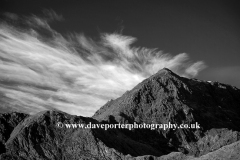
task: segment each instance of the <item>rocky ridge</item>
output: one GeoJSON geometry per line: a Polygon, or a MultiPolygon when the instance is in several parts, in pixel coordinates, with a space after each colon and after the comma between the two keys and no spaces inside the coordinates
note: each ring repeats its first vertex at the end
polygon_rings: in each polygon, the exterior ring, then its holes
{"type": "MultiPolygon", "coordinates": [[[[198,122],[202,128],[198,129],[194,129],[158,130],[158,135],[159,139],[153,138],[157,136],[150,136],[146,142],[143,138],[144,143],[154,142],[159,141],[154,147],[161,148],[163,136],[169,146],[174,146],[175,149],[192,155],[199,156],[218,149],[223,146],[227,145],[239,140],[240,120],[240,90],[232,86],[215,82],[208,82],[195,79],[190,79],[178,76],[170,70],[165,68],[161,70],[156,74],[145,80],[132,89],[131,91],[127,92],[121,97],[113,101],[109,102],[97,111],[93,117],[100,121],[104,120],[109,121],[110,117],[116,121],[122,123],[131,123],[135,122],[140,123],[158,123],[162,124],[170,122],[173,124],[193,124],[198,122]]],[[[149,131],[148,135],[154,134],[153,131],[149,131]]]]}
{"type": "Polygon", "coordinates": [[[135,87],[118,98],[110,101],[98,110],[92,118],[79,116],[70,115],[57,110],[41,112],[35,115],[29,116],[22,113],[9,113],[1,114],[0,119],[0,141],[1,147],[0,159],[35,159],[39,160],[52,159],[89,159],[102,160],[106,159],[127,160],[147,160],[194,159],[198,160],[203,159],[225,159],[233,159],[239,157],[240,145],[240,90],[232,86],[215,82],[208,82],[195,79],[190,79],[178,76],[170,70],[165,68],[142,82],[135,87]],[[190,124],[198,122],[200,125],[200,129],[169,129],[165,130],[161,129],[152,130],[146,129],[112,129],[106,130],[97,128],[93,129],[68,128],[64,127],[63,128],[56,126],[60,122],[64,124],[76,123],[87,124],[91,123],[96,124],[107,123],[111,124],[118,123],[157,123],[190,124]]]}

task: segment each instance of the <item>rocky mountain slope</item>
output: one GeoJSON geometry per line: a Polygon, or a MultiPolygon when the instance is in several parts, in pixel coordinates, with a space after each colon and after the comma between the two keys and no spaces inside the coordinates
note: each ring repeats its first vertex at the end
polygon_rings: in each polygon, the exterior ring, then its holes
{"type": "Polygon", "coordinates": [[[32,116],[20,113],[9,113],[1,114],[0,119],[0,142],[1,146],[0,159],[39,159],[37,160],[54,159],[82,159],[109,160],[113,159],[120,160],[148,160],[194,159],[198,160],[203,159],[238,159],[240,150],[240,90],[234,87],[216,82],[207,82],[194,79],[188,79],[177,75],[168,69],[162,69],[157,73],[139,84],[130,91],[128,91],[116,100],[111,100],[97,111],[92,118],[70,115],[56,110],[41,112],[32,116]],[[103,123],[114,124],[118,123],[159,124],[171,123],[180,125],[181,124],[200,124],[200,128],[168,129],[165,130],[161,129],[152,130],[148,129],[110,129],[106,130],[99,128],[85,129],[60,127],[57,125],[60,121],[62,125],[71,123],[80,124],[99,124],[103,123]]]}
{"type": "MultiPolygon", "coordinates": [[[[113,101],[109,102],[97,111],[93,117],[99,121],[104,120],[109,121],[109,117],[120,123],[131,123],[135,122],[140,123],[166,123],[170,122],[173,124],[193,124],[198,122],[202,128],[195,129],[158,130],[158,139],[154,138],[157,136],[149,136],[148,140],[142,139],[145,143],[158,142],[155,144],[151,143],[153,147],[160,148],[162,145],[162,138],[163,136],[169,145],[170,146],[174,146],[177,150],[197,156],[202,155],[220,148],[221,147],[239,140],[240,120],[240,90],[234,87],[216,82],[207,82],[194,79],[188,79],[177,75],[170,70],[165,68],[149,78],[143,81],[130,91],[125,93],[123,96],[113,101]]],[[[153,131],[149,131],[148,135],[156,134],[153,131]]]]}
{"type": "Polygon", "coordinates": [[[23,113],[11,112],[13,113],[0,114],[0,154],[6,152],[4,143],[5,144],[9,138],[12,131],[19,123],[20,122],[25,119],[28,115],[23,113]]]}

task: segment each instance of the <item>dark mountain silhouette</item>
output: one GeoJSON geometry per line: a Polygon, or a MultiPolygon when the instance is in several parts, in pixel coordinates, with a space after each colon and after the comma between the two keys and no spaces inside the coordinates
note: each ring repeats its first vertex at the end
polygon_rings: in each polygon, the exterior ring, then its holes
{"type": "Polygon", "coordinates": [[[159,160],[182,159],[219,159],[238,159],[240,150],[240,90],[232,86],[216,82],[208,82],[195,79],[190,79],[178,76],[170,70],[165,68],[139,84],[130,91],[128,91],[119,98],[110,101],[98,110],[92,118],[70,115],[56,110],[41,112],[32,116],[27,116],[26,114],[14,113],[2,114],[0,121],[0,136],[5,138],[0,139],[2,149],[0,159],[89,159],[93,159],[100,160],[105,159],[128,160],[132,159],[139,160],[155,159],[159,160]],[[106,130],[97,128],[93,129],[67,128],[60,128],[55,125],[59,122],[66,124],[72,123],[93,124],[109,123],[110,124],[121,123],[156,124],[168,124],[169,122],[173,124],[200,124],[200,128],[170,129],[165,130],[161,129],[152,130],[148,129],[110,129],[106,130]]]}

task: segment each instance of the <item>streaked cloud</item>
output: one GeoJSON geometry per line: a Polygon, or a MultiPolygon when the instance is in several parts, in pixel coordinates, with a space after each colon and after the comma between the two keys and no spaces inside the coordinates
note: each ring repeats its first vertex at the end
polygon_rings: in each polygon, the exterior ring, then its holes
{"type": "Polygon", "coordinates": [[[51,10],[45,9],[44,8],[43,12],[46,17],[47,20],[48,18],[48,21],[63,21],[64,20],[63,16],[58,14],[53,10],[49,9],[51,10]]]}
{"type": "Polygon", "coordinates": [[[187,74],[193,77],[197,76],[199,72],[200,71],[206,68],[207,67],[201,60],[200,62],[196,62],[189,66],[186,70],[186,74],[187,74]]]}
{"type": "MultiPolygon", "coordinates": [[[[165,67],[170,69],[183,76],[195,77],[205,66],[201,61],[192,63],[186,53],[182,53],[175,56],[170,55],[156,49],[150,49],[142,47],[133,47],[131,46],[137,39],[133,37],[114,33],[110,34],[105,33],[101,35],[101,41],[94,41],[90,38],[82,34],[72,34],[67,36],[67,38],[53,30],[50,26],[47,18],[40,18],[36,16],[30,16],[32,17],[21,19],[27,22],[23,29],[6,23],[0,23],[0,91],[8,100],[8,107],[10,106],[29,113],[33,114],[39,111],[51,108],[56,108],[69,113],[86,116],[90,116],[110,99],[114,99],[120,96],[126,91],[131,89],[141,81],[165,67]],[[49,35],[42,34],[42,29],[48,31],[49,35]]],[[[60,20],[63,18],[52,11],[46,11],[51,20],[60,20]]]]}

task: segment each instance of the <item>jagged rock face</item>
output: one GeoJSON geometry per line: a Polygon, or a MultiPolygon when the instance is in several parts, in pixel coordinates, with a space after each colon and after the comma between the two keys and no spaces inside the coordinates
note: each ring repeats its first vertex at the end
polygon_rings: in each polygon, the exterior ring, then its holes
{"type": "Polygon", "coordinates": [[[0,116],[0,154],[4,152],[5,152],[5,147],[4,145],[10,136],[11,133],[16,126],[29,115],[22,113],[12,112],[14,113],[1,113],[0,116]]]}
{"type": "Polygon", "coordinates": [[[93,117],[99,120],[108,120],[109,115],[113,115],[118,121],[123,120],[141,122],[168,122],[171,118],[175,118],[175,121],[190,121],[202,119],[208,119],[216,120],[209,123],[203,123],[204,127],[210,128],[215,127],[229,127],[239,129],[240,119],[239,115],[240,113],[240,90],[234,87],[228,85],[217,83],[212,83],[180,77],[167,69],[163,69],[156,74],[142,82],[130,91],[126,92],[123,96],[115,100],[110,101],[96,112],[93,117]],[[230,121],[234,118],[234,122],[230,121]]]}
{"type": "MultiPolygon", "coordinates": [[[[167,123],[169,122],[177,124],[193,124],[197,121],[200,125],[201,129],[193,129],[159,130],[159,139],[151,140],[152,131],[147,134],[150,135],[148,140],[143,142],[158,141],[159,143],[162,139],[162,134],[166,141],[178,149],[195,155],[201,155],[217,149],[225,145],[230,144],[240,139],[239,133],[240,129],[240,90],[232,86],[214,82],[207,82],[194,79],[189,79],[179,76],[167,69],[162,69],[158,73],[143,81],[130,91],[126,92],[123,96],[115,100],[109,102],[97,111],[93,117],[99,121],[104,120],[109,121],[109,117],[113,117],[117,122],[126,123],[131,123],[135,122],[140,123],[167,123]],[[222,127],[224,131],[219,131],[222,127]]],[[[151,146],[156,147],[161,146],[156,144],[151,146]]]]}
{"type": "Polygon", "coordinates": [[[20,113],[1,114],[0,121],[0,141],[4,150],[1,150],[0,157],[1,160],[13,159],[20,160],[43,160],[47,159],[92,160],[163,160],[217,159],[236,159],[239,157],[240,145],[240,90],[231,86],[215,82],[206,82],[193,79],[189,79],[178,76],[168,69],[163,69],[156,74],[145,80],[130,91],[126,92],[122,97],[111,101],[98,110],[92,118],[71,115],[58,111],[46,111],[30,116],[20,113]],[[167,123],[169,122],[179,124],[185,123],[188,124],[199,122],[201,129],[178,129],[174,130],[170,129],[166,130],[159,129],[155,130],[143,129],[111,129],[107,130],[101,129],[60,128],[55,125],[59,122],[66,124],[75,123],[79,124],[119,123],[167,123]]]}
{"type": "Polygon", "coordinates": [[[10,137],[6,143],[6,153],[2,154],[0,158],[5,159],[54,159],[77,159],[75,160],[84,159],[95,159],[99,160],[106,159],[125,159],[133,156],[144,155],[153,155],[160,156],[162,153],[148,145],[135,141],[126,135],[124,131],[113,129],[108,130],[100,129],[86,129],[60,128],[56,126],[57,122],[61,122],[65,124],[75,123],[76,124],[88,124],[90,123],[95,124],[100,123],[91,118],[86,118],[79,116],[74,116],[64,113],[56,111],[46,111],[33,116],[28,117],[13,130],[10,137]]]}

